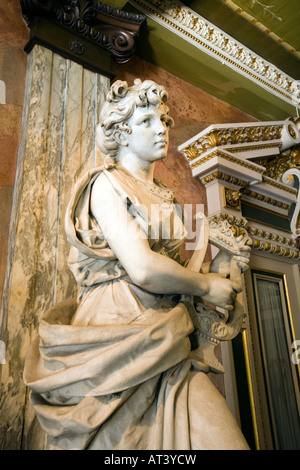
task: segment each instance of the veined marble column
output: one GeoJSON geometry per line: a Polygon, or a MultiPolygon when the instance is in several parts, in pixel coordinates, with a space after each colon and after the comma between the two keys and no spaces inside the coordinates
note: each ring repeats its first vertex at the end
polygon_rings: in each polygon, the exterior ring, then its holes
{"type": "Polygon", "coordinates": [[[10,242],[0,321],[0,339],[6,343],[6,363],[2,365],[0,449],[42,449],[44,445],[44,435],[28,402],[28,393],[22,379],[24,360],[30,343],[34,337],[41,315],[56,302],[76,295],[76,286],[66,264],[69,250],[64,231],[64,220],[65,210],[74,185],[82,172],[100,163],[96,151],[95,132],[101,106],[110,85],[108,78],[89,71],[76,63],[60,56],[37,44],[29,55],[23,119],[11,223],[10,242]]]}

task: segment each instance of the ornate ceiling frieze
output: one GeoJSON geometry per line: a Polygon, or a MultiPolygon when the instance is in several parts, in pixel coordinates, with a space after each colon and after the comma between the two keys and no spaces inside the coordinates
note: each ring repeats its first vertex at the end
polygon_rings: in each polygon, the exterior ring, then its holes
{"type": "Polygon", "coordinates": [[[95,0],[20,0],[23,17],[31,32],[30,40],[25,49],[28,53],[35,43],[45,45],[54,50],[62,53],[87,65],[97,67],[96,60],[93,55],[101,54],[101,50],[108,52],[118,63],[126,63],[132,58],[135,52],[135,41],[139,34],[141,28],[146,22],[146,16],[122,11],[95,0]]]}
{"type": "Polygon", "coordinates": [[[129,0],[130,3],[151,18],[194,45],[196,47],[235,70],[271,93],[279,97],[283,100],[295,106],[300,106],[300,82],[286,74],[272,64],[262,58],[208,21],[197,13],[188,8],[178,0],[129,0]]]}

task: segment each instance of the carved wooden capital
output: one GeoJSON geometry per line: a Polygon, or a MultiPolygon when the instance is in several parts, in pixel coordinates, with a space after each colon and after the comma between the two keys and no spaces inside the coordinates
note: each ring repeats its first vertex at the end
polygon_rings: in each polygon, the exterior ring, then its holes
{"type": "Polygon", "coordinates": [[[142,27],[146,22],[146,16],[125,12],[104,4],[96,0],[20,0],[23,17],[30,30],[30,39],[24,50],[28,53],[36,43],[43,45],[64,56],[73,60],[94,71],[104,72],[107,76],[112,76],[109,65],[111,56],[119,64],[128,62],[133,56],[135,52],[135,42],[142,27]]]}

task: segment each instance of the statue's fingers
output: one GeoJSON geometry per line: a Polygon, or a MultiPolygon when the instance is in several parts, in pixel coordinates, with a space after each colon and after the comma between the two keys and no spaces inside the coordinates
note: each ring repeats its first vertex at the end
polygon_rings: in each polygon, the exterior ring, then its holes
{"type": "Polygon", "coordinates": [[[249,265],[246,263],[241,262],[237,262],[238,266],[240,269],[242,273],[248,270],[249,269],[249,265]]]}

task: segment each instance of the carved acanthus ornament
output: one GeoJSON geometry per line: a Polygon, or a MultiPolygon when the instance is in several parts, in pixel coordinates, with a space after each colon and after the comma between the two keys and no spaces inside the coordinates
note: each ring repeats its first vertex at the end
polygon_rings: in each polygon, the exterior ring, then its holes
{"type": "MultiPolygon", "coordinates": [[[[186,156],[190,161],[195,159],[206,152],[209,149],[211,149],[217,146],[223,146],[249,143],[250,144],[261,141],[271,141],[280,139],[283,125],[272,125],[248,127],[247,126],[234,128],[216,129],[215,128],[209,131],[205,136],[201,137],[185,148],[185,152],[186,156]]],[[[246,148],[250,150],[254,147],[252,146],[246,148]]]]}
{"type": "MultiPolygon", "coordinates": [[[[37,38],[54,46],[55,50],[58,47],[65,52],[68,48],[79,56],[85,53],[86,46],[82,40],[109,51],[117,63],[124,63],[129,61],[135,53],[135,40],[139,33],[140,28],[146,22],[146,17],[143,15],[134,14],[115,9],[110,6],[95,0],[20,0],[23,16],[30,29],[32,29],[32,34],[31,41],[35,41],[37,38]],[[71,38],[66,42],[62,34],[62,43],[58,46],[57,41],[53,38],[53,44],[51,44],[51,38],[45,33],[35,32],[36,24],[40,19],[44,22],[51,23],[53,27],[59,27],[63,30],[76,35],[75,38],[71,38]]],[[[32,43],[29,43],[28,48],[30,49],[32,43]]],[[[48,26],[43,30],[47,31],[48,26]]]]}
{"type": "Polygon", "coordinates": [[[281,180],[284,173],[288,170],[292,168],[300,169],[300,146],[295,146],[280,155],[270,159],[266,159],[256,160],[257,163],[265,167],[265,175],[276,180],[281,180]]]}

